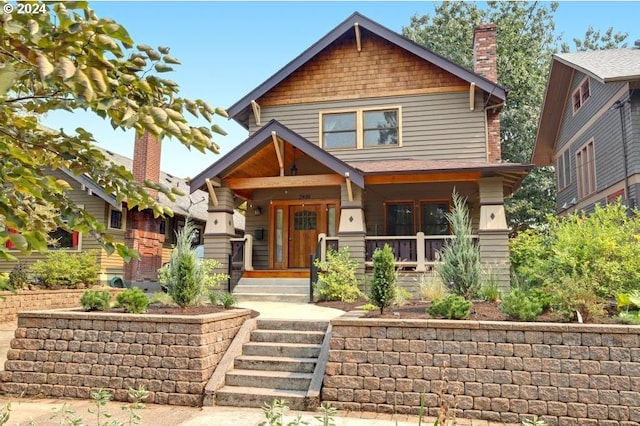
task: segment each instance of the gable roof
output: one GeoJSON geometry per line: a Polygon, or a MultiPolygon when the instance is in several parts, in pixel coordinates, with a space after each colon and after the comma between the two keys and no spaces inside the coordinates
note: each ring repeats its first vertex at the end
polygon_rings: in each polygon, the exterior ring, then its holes
{"type": "Polygon", "coordinates": [[[122,208],[121,204],[117,202],[117,200],[115,196],[111,194],[107,194],[102,187],[98,185],[91,179],[84,175],[77,175],[69,170],[62,168],[61,171],[66,175],[81,185],[83,190],[88,190],[102,199],[116,210],[120,211],[122,208]]]}
{"type": "Polygon", "coordinates": [[[474,82],[479,88],[503,101],[507,98],[507,89],[449,60],[356,12],[344,21],[260,85],[231,106],[227,111],[230,117],[246,128],[249,128],[246,122],[251,106],[251,101],[256,100],[268,92],[347,32],[353,29],[356,23],[362,28],[415,55],[470,83],[474,82]]]}
{"type": "Polygon", "coordinates": [[[352,182],[359,187],[364,188],[364,177],[360,171],[339,159],[275,120],[272,120],[215,163],[193,178],[190,183],[192,192],[204,188],[206,179],[214,177],[227,172],[241,164],[247,156],[252,155],[265,145],[271,143],[271,132],[276,132],[277,136],[284,140],[310,157],[320,162],[339,175],[344,176],[347,171],[352,182]]]}
{"type": "Polygon", "coordinates": [[[565,104],[569,96],[572,81],[575,71],[581,72],[605,84],[609,83],[640,80],[640,49],[633,49],[623,48],[583,52],[579,52],[554,55],[551,63],[533,152],[531,162],[537,165],[543,166],[552,164],[557,135],[562,121],[565,104]]]}
{"type": "Polygon", "coordinates": [[[554,59],[568,66],[576,69],[595,78],[602,83],[618,81],[626,81],[640,79],[640,49],[636,48],[621,48],[619,49],[612,49],[580,52],[560,54],[555,55],[554,59]]]}

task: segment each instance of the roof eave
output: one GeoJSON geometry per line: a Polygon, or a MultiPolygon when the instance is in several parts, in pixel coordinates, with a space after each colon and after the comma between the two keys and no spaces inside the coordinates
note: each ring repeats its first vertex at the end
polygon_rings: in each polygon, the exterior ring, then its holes
{"type": "Polygon", "coordinates": [[[66,169],[59,169],[64,173],[88,189],[94,194],[106,202],[116,210],[121,211],[122,207],[121,203],[118,203],[116,197],[111,194],[107,194],[102,187],[98,185],[89,178],[85,176],[81,175],[76,175],[72,172],[66,169]]]}

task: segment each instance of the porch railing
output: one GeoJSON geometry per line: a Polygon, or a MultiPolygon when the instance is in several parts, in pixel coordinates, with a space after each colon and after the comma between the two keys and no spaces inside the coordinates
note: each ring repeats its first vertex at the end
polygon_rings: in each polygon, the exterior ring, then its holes
{"type": "Polygon", "coordinates": [[[234,238],[230,239],[231,249],[231,254],[229,255],[228,270],[228,291],[231,293],[241,278],[244,271],[249,270],[253,270],[252,262],[253,242],[253,238],[249,233],[242,238],[234,238]]]}
{"type": "MultiPolygon", "coordinates": [[[[378,248],[383,248],[386,243],[392,248],[396,258],[396,266],[404,268],[415,268],[416,271],[423,272],[433,267],[436,263],[440,261],[440,254],[447,240],[451,240],[453,235],[427,235],[420,232],[413,236],[379,236],[365,237],[365,266],[372,266],[372,258],[374,251],[378,248]]],[[[474,241],[477,241],[477,237],[473,235],[474,241]]]]}

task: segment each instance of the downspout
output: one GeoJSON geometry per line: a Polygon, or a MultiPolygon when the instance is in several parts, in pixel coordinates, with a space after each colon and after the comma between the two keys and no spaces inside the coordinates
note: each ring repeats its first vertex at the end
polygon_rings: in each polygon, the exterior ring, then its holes
{"type": "Polygon", "coordinates": [[[630,101],[630,97],[626,97],[628,98],[624,100],[619,100],[615,102],[613,108],[618,109],[620,118],[621,125],[622,139],[621,137],[622,145],[623,158],[624,180],[624,186],[625,196],[627,200],[628,207],[633,208],[635,203],[633,198],[630,197],[629,188],[628,165],[627,143],[626,138],[626,124],[624,118],[624,105],[630,101]]]}

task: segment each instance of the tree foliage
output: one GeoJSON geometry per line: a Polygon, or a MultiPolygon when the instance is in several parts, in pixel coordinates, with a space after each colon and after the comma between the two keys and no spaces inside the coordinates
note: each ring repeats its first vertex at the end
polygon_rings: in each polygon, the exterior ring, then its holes
{"type": "Polygon", "coordinates": [[[395,300],[397,291],[396,284],[395,258],[393,251],[389,245],[386,243],[382,249],[377,248],[372,255],[373,267],[373,275],[370,293],[370,299],[373,304],[380,308],[381,315],[385,307],[391,306],[395,300]]]}
{"type": "MultiPolygon", "coordinates": [[[[623,42],[628,38],[628,33],[614,33],[613,27],[609,27],[603,34],[600,30],[595,30],[593,26],[589,26],[585,33],[583,39],[573,38],[574,47],[576,47],[572,50],[579,51],[603,50],[623,47],[621,48],[627,47],[627,43],[623,42]]],[[[561,49],[564,54],[571,50],[569,44],[565,42],[562,44],[561,49]]]]}
{"type": "Polygon", "coordinates": [[[0,245],[0,257],[7,259],[13,258],[4,245],[8,241],[25,254],[33,250],[46,251],[46,233],[57,228],[82,232],[92,235],[110,252],[116,250],[126,258],[134,253],[123,245],[114,243],[105,226],[73,202],[69,195],[70,186],[64,181],[53,178],[49,170],[64,169],[76,175],[84,175],[117,197],[118,202],[126,201],[129,207],[153,208],[155,216],[172,213],[155,203],[145,188],[157,189],[172,198],[175,190],[152,182],[136,183],[130,171],[111,163],[96,147],[92,135],[79,126],[75,131],[47,129],[40,122],[42,116],[54,110],[89,111],[110,122],[114,129],[135,129],[138,134],[147,131],[161,138],[174,138],[183,144],[203,152],[218,152],[218,147],[212,139],[214,133],[225,134],[216,123],[206,126],[190,126],[185,117],[187,111],[196,118],[201,117],[211,123],[214,115],[226,116],[226,112],[201,100],[192,100],[180,97],[178,84],[162,76],[180,62],[170,55],[168,47],[153,48],[144,44],[135,45],[125,28],[111,19],[98,17],[86,2],[48,2],[49,13],[31,14],[0,14],[0,148],[0,245]]]}
{"type": "Polygon", "coordinates": [[[191,220],[187,220],[183,228],[177,232],[177,238],[176,245],[171,254],[169,262],[159,271],[160,282],[167,286],[168,293],[176,304],[183,308],[196,302],[200,297],[205,289],[205,270],[202,262],[198,259],[196,251],[192,246],[196,229],[191,220]]]}
{"type": "MultiPolygon", "coordinates": [[[[497,27],[497,53],[498,83],[510,90],[508,98],[501,115],[501,137],[502,157],[504,161],[518,163],[530,163],[550,62],[560,41],[554,34],[555,26],[553,16],[558,7],[558,2],[487,2],[486,8],[476,2],[444,2],[436,6],[434,15],[413,16],[408,27],[403,28],[404,35],[463,66],[473,69],[473,26],[484,23],[495,23],[497,27]]],[[[555,174],[551,167],[542,167],[533,171],[523,182],[521,188],[505,205],[510,227],[515,230],[525,229],[545,222],[546,215],[555,211],[555,174]]],[[[603,35],[591,28],[586,33],[584,41],[575,40],[578,50],[613,47],[622,42],[627,35],[613,34],[611,28],[603,35]]]]}

